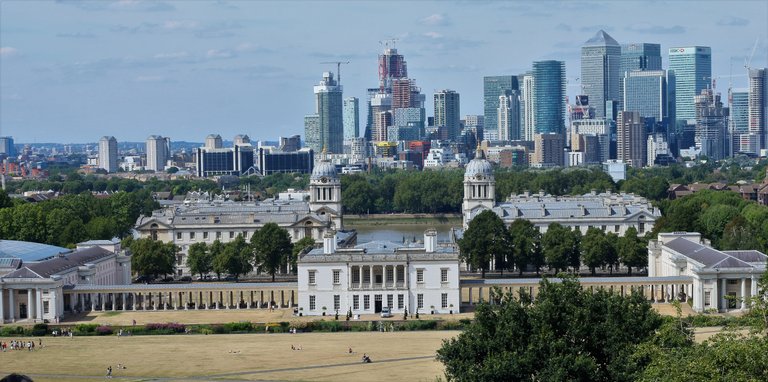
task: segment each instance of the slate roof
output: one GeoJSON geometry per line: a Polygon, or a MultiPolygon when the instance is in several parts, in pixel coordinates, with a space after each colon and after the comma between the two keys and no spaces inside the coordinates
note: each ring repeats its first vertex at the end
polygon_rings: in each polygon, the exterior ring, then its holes
{"type": "MultiPolygon", "coordinates": [[[[576,218],[592,219],[601,218],[613,218],[622,220],[640,213],[644,213],[653,217],[648,219],[649,223],[660,215],[646,199],[629,194],[614,194],[602,193],[600,194],[587,194],[580,196],[563,196],[559,197],[548,195],[519,195],[510,197],[507,201],[498,204],[492,210],[504,220],[513,220],[518,218],[529,219],[553,219],[576,218]]],[[[483,211],[479,209],[473,212],[473,217],[483,211]]]]}
{"type": "Polygon", "coordinates": [[[752,268],[756,267],[752,263],[765,263],[767,256],[757,251],[730,251],[726,252],[717,250],[711,247],[683,238],[677,238],[665,244],[665,246],[701,264],[708,268],[752,268]]]}
{"type": "Polygon", "coordinates": [[[53,275],[96,261],[115,254],[100,247],[90,247],[63,255],[44,261],[37,263],[32,263],[24,265],[19,269],[3,276],[4,279],[13,278],[47,278],[53,275]]]}

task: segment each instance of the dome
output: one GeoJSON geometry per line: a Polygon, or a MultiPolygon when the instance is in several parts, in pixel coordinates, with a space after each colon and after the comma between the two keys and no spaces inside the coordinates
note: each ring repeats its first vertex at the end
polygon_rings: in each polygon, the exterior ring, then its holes
{"type": "Polygon", "coordinates": [[[322,178],[327,178],[338,179],[338,174],[335,166],[329,162],[325,161],[321,161],[320,163],[315,166],[313,170],[311,175],[310,180],[319,180],[322,178]]]}
{"type": "Polygon", "coordinates": [[[483,175],[485,177],[493,177],[493,168],[490,162],[485,159],[481,158],[477,158],[472,160],[467,164],[465,172],[465,178],[474,177],[479,174],[483,175]]]}

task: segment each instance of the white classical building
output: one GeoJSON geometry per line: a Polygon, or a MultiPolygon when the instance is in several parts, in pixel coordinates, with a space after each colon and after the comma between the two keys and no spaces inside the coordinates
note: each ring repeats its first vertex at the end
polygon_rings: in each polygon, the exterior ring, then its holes
{"type": "Polygon", "coordinates": [[[226,243],[241,235],[248,241],[255,232],[267,223],[275,223],[289,232],[293,243],[309,236],[319,243],[327,231],[343,229],[341,197],[341,183],[335,166],[327,161],[321,161],[315,167],[310,177],[309,198],[270,199],[259,202],[255,201],[238,202],[212,197],[206,193],[191,193],[182,205],[170,205],[153,212],[151,216],[139,216],[135,228],[141,238],[151,238],[165,242],[172,242],[181,249],[177,256],[177,275],[186,275],[190,273],[186,263],[189,245],[201,242],[211,244],[216,240],[226,243]]]}
{"type": "Polygon", "coordinates": [[[391,242],[375,241],[358,245],[353,248],[337,248],[335,236],[330,233],[325,235],[323,248],[317,248],[300,255],[298,262],[298,305],[301,313],[307,315],[338,314],[345,315],[350,309],[354,315],[380,313],[383,307],[389,307],[393,313],[404,313],[406,308],[409,314],[422,313],[458,313],[460,305],[459,262],[456,246],[438,245],[436,230],[426,230],[423,247],[391,242]]]}
{"type": "Polygon", "coordinates": [[[518,195],[512,195],[504,202],[496,202],[495,183],[492,164],[483,157],[482,151],[478,150],[476,157],[466,167],[464,178],[464,196],[462,208],[464,229],[468,228],[469,222],[483,210],[493,210],[508,226],[516,219],[527,219],[544,234],[551,223],[558,223],[571,229],[577,228],[584,234],[590,226],[622,236],[631,227],[636,228],[639,235],[643,235],[653,229],[656,220],[661,217],[661,212],[644,198],[630,194],[606,192],[601,193],[593,192],[584,195],[572,196],[553,196],[540,192],[536,194],[526,193],[518,195]]]}
{"type": "Polygon", "coordinates": [[[693,299],[693,311],[700,312],[709,310],[722,311],[748,309],[748,299],[758,293],[758,280],[765,271],[768,256],[755,250],[720,251],[713,248],[698,233],[682,232],[660,233],[657,240],[649,243],[649,264],[648,268],[649,278],[662,277],[691,276],[692,283],[687,290],[669,291],[675,298],[682,292],[693,299]]]}
{"type": "MultiPolygon", "coordinates": [[[[131,283],[131,269],[130,256],[121,250],[119,242],[103,241],[92,241],[78,244],[77,249],[73,250],[33,243],[2,240],[0,244],[0,323],[21,321],[32,322],[56,322],[65,312],[79,303],[71,300],[71,295],[65,294],[63,290],[79,285],[126,285],[131,283]]],[[[91,304],[90,295],[85,295],[79,305],[91,304]]]]}

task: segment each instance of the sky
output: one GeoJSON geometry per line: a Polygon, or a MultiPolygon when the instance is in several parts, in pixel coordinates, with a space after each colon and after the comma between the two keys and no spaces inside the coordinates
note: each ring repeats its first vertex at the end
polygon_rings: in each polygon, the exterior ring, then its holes
{"type": "Polygon", "coordinates": [[[252,140],[276,140],[278,136],[303,135],[303,117],[314,112],[313,86],[321,80],[323,71],[336,71],[336,65],[321,62],[350,61],[340,69],[344,95],[361,98],[361,133],[364,128],[366,88],[377,86],[377,56],[383,49],[382,41],[396,38],[395,46],[407,61],[408,73],[427,96],[427,116],[432,116],[432,94],[438,89],[453,89],[461,94],[461,115],[483,114],[483,76],[519,74],[531,69],[532,61],[554,59],[566,61],[569,100],[579,93],[580,46],[602,28],[620,43],[661,43],[665,69],[669,47],[701,45],[711,47],[717,90],[726,95],[730,80],[734,88],[747,87],[745,61],[754,48],[751,67],[768,67],[768,1],[437,1],[135,1],[38,1],[0,0],[0,136],[12,135],[17,143],[94,143],[103,135],[114,135],[118,141],[143,141],[152,134],[167,136],[176,141],[203,141],[206,135],[216,133],[228,140],[238,134],[248,134],[252,140]]]}

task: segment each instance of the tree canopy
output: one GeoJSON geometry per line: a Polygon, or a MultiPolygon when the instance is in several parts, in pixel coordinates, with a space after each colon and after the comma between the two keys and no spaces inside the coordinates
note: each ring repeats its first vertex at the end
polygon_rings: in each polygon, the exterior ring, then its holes
{"type": "Polygon", "coordinates": [[[263,271],[271,275],[274,282],[276,272],[289,261],[291,256],[293,247],[288,232],[274,223],[267,223],[260,229],[255,232],[251,239],[251,243],[255,256],[257,266],[263,271]]]}
{"type": "Polygon", "coordinates": [[[474,269],[480,269],[482,273],[482,277],[485,277],[485,273],[489,267],[490,260],[495,258],[497,265],[501,260],[502,264],[511,257],[512,253],[511,248],[511,238],[508,231],[500,217],[490,210],[483,211],[470,221],[468,229],[465,231],[463,236],[458,242],[462,259],[471,265],[474,269]]]}

